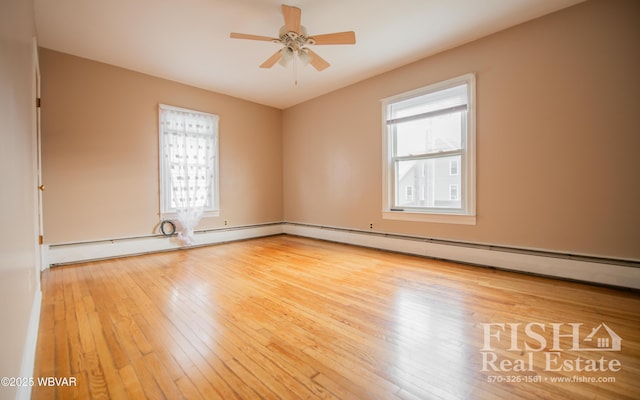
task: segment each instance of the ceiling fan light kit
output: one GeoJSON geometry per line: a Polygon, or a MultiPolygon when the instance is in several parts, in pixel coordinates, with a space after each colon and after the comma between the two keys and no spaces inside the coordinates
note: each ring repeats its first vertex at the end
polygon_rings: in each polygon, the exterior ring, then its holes
{"type": "Polygon", "coordinates": [[[274,42],[282,45],[283,47],[261,64],[260,68],[271,68],[276,62],[285,67],[289,66],[293,62],[295,69],[299,60],[304,66],[311,64],[317,71],[321,71],[329,67],[330,64],[307,46],[322,45],[355,44],[355,34],[353,31],[339,32],[312,36],[308,36],[306,28],[300,24],[301,20],[301,9],[292,6],[282,5],[282,12],[284,20],[284,25],[280,28],[278,38],[231,32],[230,37],[232,38],[274,42]]]}

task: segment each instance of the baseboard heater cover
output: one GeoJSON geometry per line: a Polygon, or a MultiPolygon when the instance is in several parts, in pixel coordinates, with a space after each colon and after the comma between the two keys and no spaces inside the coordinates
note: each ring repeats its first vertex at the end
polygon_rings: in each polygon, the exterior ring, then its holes
{"type": "MultiPolygon", "coordinates": [[[[286,222],[269,223],[195,232],[195,247],[281,234],[288,234],[415,255],[513,271],[611,286],[630,288],[640,290],[640,261],[602,258],[588,256],[563,254],[540,250],[522,249],[482,244],[464,243],[443,240],[342,228],[286,222]]],[[[174,250],[184,248],[175,238],[156,235],[143,237],[106,240],[45,246],[43,268],[59,265],[174,250]]]]}
{"type": "Polygon", "coordinates": [[[482,266],[557,278],[640,290],[640,261],[623,260],[577,255],[572,255],[526,249],[521,249],[470,243],[463,243],[416,237],[323,226],[292,223],[283,223],[283,233],[288,234],[397,252],[482,266]]]}
{"type": "Polygon", "coordinates": [[[113,258],[138,255],[196,247],[274,235],[282,234],[282,222],[270,223],[197,231],[194,236],[195,242],[193,246],[184,247],[175,236],[169,237],[159,235],[101,240],[45,246],[44,255],[43,270],[48,267],[113,258]]]}

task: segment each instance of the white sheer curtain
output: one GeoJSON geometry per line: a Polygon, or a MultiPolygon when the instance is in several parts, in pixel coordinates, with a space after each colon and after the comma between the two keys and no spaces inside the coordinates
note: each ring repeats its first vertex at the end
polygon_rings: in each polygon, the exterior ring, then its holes
{"type": "Polygon", "coordinates": [[[168,192],[163,195],[164,202],[163,211],[175,212],[179,223],[178,232],[178,238],[186,245],[194,245],[194,230],[206,210],[215,209],[215,193],[213,192],[217,151],[217,136],[218,116],[160,105],[160,125],[163,154],[164,189],[168,192]]]}

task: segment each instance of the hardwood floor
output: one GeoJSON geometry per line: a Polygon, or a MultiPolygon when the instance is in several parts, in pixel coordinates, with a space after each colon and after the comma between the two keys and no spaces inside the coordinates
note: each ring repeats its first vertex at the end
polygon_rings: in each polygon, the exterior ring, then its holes
{"type": "Polygon", "coordinates": [[[118,399],[482,399],[640,399],[640,294],[396,254],[290,236],[277,236],[202,248],[52,268],[42,275],[43,297],[35,378],[68,378],[49,387],[38,383],[33,388],[33,399],[109,398],[118,399]],[[615,382],[584,382],[614,378],[615,382]],[[554,382],[558,379],[574,379],[574,382],[554,382]]]}

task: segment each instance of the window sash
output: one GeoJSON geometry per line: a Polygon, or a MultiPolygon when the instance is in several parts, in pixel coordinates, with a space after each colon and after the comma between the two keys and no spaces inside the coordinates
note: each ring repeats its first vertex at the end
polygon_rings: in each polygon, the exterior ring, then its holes
{"type": "MultiPolygon", "coordinates": [[[[464,107],[453,107],[445,109],[394,120],[392,120],[397,122],[387,122],[387,129],[392,140],[392,145],[391,152],[393,157],[403,157],[398,155],[399,153],[406,154],[406,146],[403,146],[404,152],[400,146],[400,126],[408,122],[422,121],[427,122],[439,116],[458,114],[460,119],[459,134],[459,143],[452,143],[446,140],[443,136],[435,135],[433,139],[438,139],[442,140],[446,143],[446,147],[435,147],[431,149],[423,148],[421,153],[410,153],[409,156],[418,156],[426,154],[436,154],[463,149],[466,147],[465,132],[467,128],[467,106],[465,103],[464,107]]],[[[406,138],[407,131],[405,126],[403,133],[406,140],[412,141],[406,138]]],[[[431,123],[438,124],[437,119],[431,123]]]]}
{"type": "Polygon", "coordinates": [[[408,161],[429,158],[446,157],[454,155],[464,155],[464,149],[461,149],[446,151],[437,152],[406,156],[396,156],[392,157],[392,161],[408,161]]]}
{"type": "Polygon", "coordinates": [[[390,125],[422,119],[426,119],[438,116],[450,114],[462,111],[466,111],[468,108],[468,104],[464,104],[456,106],[435,110],[423,113],[397,118],[392,118],[387,120],[387,124],[390,125]]]}
{"type": "MultiPolygon", "coordinates": [[[[453,156],[460,156],[460,164],[464,165],[465,161],[463,148],[460,150],[418,156],[396,157],[392,158],[392,173],[391,171],[393,189],[392,194],[392,208],[398,210],[408,210],[441,213],[447,213],[451,212],[460,213],[465,210],[464,196],[466,195],[464,191],[466,177],[464,175],[460,176],[460,181],[458,185],[457,199],[460,203],[460,207],[446,206],[408,206],[401,203],[402,198],[399,178],[399,163],[403,161],[421,161],[442,159],[449,158],[453,156]]],[[[416,199],[415,194],[416,190],[413,186],[413,198],[416,199]]],[[[447,198],[449,191],[449,184],[447,184],[447,198]]],[[[425,200],[420,196],[417,197],[421,200],[425,200]]],[[[449,164],[447,163],[447,173],[449,164]]]]}
{"type": "MultiPolygon", "coordinates": [[[[475,158],[475,74],[466,74],[458,77],[390,97],[382,100],[383,148],[383,217],[387,219],[464,224],[475,224],[476,207],[475,192],[476,183],[475,158]],[[452,179],[457,178],[457,182],[440,180],[442,190],[438,196],[438,202],[449,198],[449,183],[458,183],[457,190],[458,204],[441,207],[423,207],[424,204],[433,204],[431,198],[424,199],[430,195],[425,186],[425,181],[421,181],[422,187],[413,190],[413,196],[420,207],[401,205],[404,187],[408,184],[405,175],[401,186],[399,182],[398,169],[402,161],[423,161],[450,156],[459,156],[455,175],[450,173],[449,164],[442,172],[452,179]],[[448,148],[438,149],[425,147],[418,150],[418,154],[407,152],[407,145],[401,146],[397,153],[398,138],[396,131],[398,124],[443,115],[460,112],[463,120],[460,143],[448,148]]],[[[419,179],[429,179],[430,176],[418,178],[417,174],[429,175],[427,166],[423,172],[419,167],[413,175],[419,179]]],[[[443,179],[438,171],[437,179],[443,179]]],[[[404,172],[409,164],[402,166],[404,172]]]]}
{"type": "MultiPolygon", "coordinates": [[[[460,174],[460,170],[464,167],[467,148],[466,132],[467,128],[467,103],[462,106],[451,107],[446,109],[434,111],[414,116],[419,118],[408,117],[404,118],[398,123],[406,122],[406,118],[412,118],[412,120],[431,118],[436,116],[456,113],[462,111],[461,125],[460,129],[462,135],[460,148],[452,150],[428,152],[419,154],[413,154],[405,156],[396,156],[397,140],[396,123],[388,124],[387,129],[392,138],[393,146],[392,155],[390,160],[392,169],[391,176],[392,181],[391,202],[392,208],[426,212],[432,212],[437,213],[448,212],[461,213],[465,211],[465,204],[464,200],[465,192],[465,174],[460,174]],[[403,161],[417,161],[441,158],[446,158],[459,155],[460,159],[460,165],[458,165],[458,174],[454,176],[460,176],[460,185],[458,189],[458,198],[455,200],[460,202],[460,207],[442,206],[435,207],[415,206],[410,206],[402,205],[399,191],[400,189],[398,179],[399,163],[403,161]]],[[[451,177],[448,162],[447,164],[447,175],[451,177]]]]}

